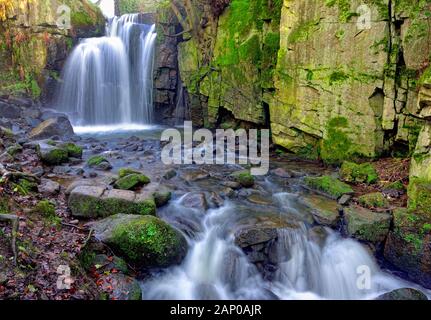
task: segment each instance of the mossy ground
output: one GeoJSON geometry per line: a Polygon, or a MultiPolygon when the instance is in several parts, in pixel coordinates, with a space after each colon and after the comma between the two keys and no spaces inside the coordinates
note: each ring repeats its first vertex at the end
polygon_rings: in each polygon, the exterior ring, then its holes
{"type": "Polygon", "coordinates": [[[378,173],[371,163],[356,164],[356,163],[346,161],[342,165],[339,173],[342,180],[347,182],[354,183],[363,183],[372,184],[376,183],[379,179],[378,173]]]}

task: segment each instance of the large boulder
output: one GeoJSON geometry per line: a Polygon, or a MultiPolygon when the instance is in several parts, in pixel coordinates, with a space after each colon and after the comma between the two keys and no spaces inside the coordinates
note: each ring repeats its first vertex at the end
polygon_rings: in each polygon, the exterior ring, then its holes
{"type": "Polygon", "coordinates": [[[74,131],[72,126],[70,122],[67,117],[63,116],[58,117],[49,119],[43,122],[31,131],[29,135],[29,139],[37,140],[48,139],[54,136],[57,136],[63,138],[69,138],[74,135],[74,131]]]}
{"type": "Polygon", "coordinates": [[[187,241],[181,233],[163,221],[155,217],[151,216],[127,215],[120,214],[89,224],[94,230],[96,238],[107,244],[123,257],[129,262],[139,267],[167,267],[181,263],[187,252],[187,241]]]}
{"type": "Polygon", "coordinates": [[[106,217],[121,213],[125,214],[148,215],[155,215],[156,211],[156,207],[154,199],[152,195],[146,193],[138,194],[132,191],[120,190],[108,190],[103,186],[78,186],[71,191],[68,201],[68,204],[73,216],[78,217],[92,218],[101,217],[106,217]]]}
{"type": "Polygon", "coordinates": [[[191,192],[184,196],[181,202],[182,205],[188,208],[191,208],[203,211],[206,211],[208,208],[208,203],[206,199],[205,193],[199,192],[191,192]]]}
{"type": "Polygon", "coordinates": [[[431,222],[420,214],[416,214],[405,208],[394,210],[394,229],[389,234],[384,251],[384,256],[391,264],[405,272],[409,278],[419,283],[428,288],[431,288],[431,222]]]}
{"type": "Polygon", "coordinates": [[[69,158],[68,151],[60,147],[53,145],[47,143],[47,142],[43,141],[39,142],[36,146],[37,152],[41,160],[45,163],[49,165],[60,165],[60,164],[68,162],[69,158]]]}
{"type": "Polygon", "coordinates": [[[365,208],[353,205],[344,209],[345,216],[345,220],[347,227],[347,231],[350,236],[363,241],[367,241],[375,243],[383,242],[388,234],[392,219],[390,214],[374,212],[365,208]]]}

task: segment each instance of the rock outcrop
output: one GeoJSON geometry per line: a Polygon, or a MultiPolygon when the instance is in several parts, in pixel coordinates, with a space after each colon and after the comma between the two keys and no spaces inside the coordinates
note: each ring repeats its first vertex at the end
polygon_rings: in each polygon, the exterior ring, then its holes
{"type": "Polygon", "coordinates": [[[32,1],[28,0],[22,1],[14,0],[12,7],[6,13],[6,19],[0,22],[0,95],[8,94],[15,95],[28,95],[35,99],[40,98],[45,101],[49,101],[52,97],[59,74],[70,50],[79,38],[103,35],[105,20],[100,10],[90,2],[86,0],[75,1],[71,0],[61,1],[57,0],[41,1],[32,1]]]}

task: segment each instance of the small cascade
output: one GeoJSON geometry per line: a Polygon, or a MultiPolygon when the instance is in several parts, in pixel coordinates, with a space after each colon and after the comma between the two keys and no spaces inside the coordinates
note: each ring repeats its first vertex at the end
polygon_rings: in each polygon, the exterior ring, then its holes
{"type": "Polygon", "coordinates": [[[151,124],[153,120],[153,82],[154,52],[156,40],[155,25],[148,25],[143,22],[140,14],[131,14],[112,18],[107,25],[107,37],[83,39],[73,51],[66,63],[62,76],[63,81],[57,100],[57,109],[70,114],[74,125],[79,126],[111,125],[126,124],[151,124]]]}

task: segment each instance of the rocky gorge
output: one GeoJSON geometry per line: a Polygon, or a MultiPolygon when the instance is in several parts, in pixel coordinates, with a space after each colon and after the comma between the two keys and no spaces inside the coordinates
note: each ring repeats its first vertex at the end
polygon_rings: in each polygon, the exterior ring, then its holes
{"type": "MultiPolygon", "coordinates": [[[[79,39],[103,36],[105,20],[98,7],[86,1],[70,1],[72,28],[58,30],[55,1],[12,2],[3,19],[0,14],[0,175],[0,297],[28,299],[314,299],[427,299],[431,285],[431,178],[430,171],[431,147],[429,118],[431,33],[429,26],[430,1],[342,1],[258,0],[204,1],[141,1],[145,23],[154,24],[157,35],[154,66],[154,126],[145,130],[78,133],[71,117],[55,108],[55,88],[62,85],[61,72],[71,50],[79,44],[79,39]],[[270,172],[265,176],[251,176],[249,165],[164,165],[161,160],[163,125],[177,125],[191,119],[196,127],[232,129],[245,128],[271,129],[270,172]],[[364,290],[356,288],[357,270],[361,265],[370,268],[373,286],[364,290]],[[59,266],[68,266],[72,283],[68,290],[56,288],[59,266]],[[361,17],[370,15],[370,27],[357,24],[361,17]]],[[[123,0],[120,15],[136,12],[136,7],[123,0]]]]}

